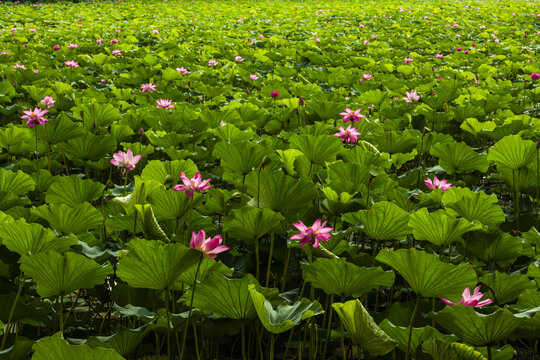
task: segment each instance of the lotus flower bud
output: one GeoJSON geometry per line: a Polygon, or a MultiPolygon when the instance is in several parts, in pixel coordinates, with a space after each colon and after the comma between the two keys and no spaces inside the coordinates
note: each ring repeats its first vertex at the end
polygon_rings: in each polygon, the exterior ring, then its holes
{"type": "Polygon", "coordinates": [[[144,133],[144,129],[141,127],[140,127],[137,133],[138,133],[139,136],[142,136],[144,133]]]}
{"type": "Polygon", "coordinates": [[[299,106],[304,106],[305,102],[304,98],[301,96],[299,98],[299,106]]]}

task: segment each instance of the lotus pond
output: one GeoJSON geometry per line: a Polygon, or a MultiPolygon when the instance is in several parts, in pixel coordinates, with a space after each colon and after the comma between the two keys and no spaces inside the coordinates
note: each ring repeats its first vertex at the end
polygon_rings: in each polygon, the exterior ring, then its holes
{"type": "Polygon", "coordinates": [[[0,359],[311,359],[539,359],[540,310],[540,118],[539,3],[535,1],[475,2],[349,1],[128,1],[119,2],[53,3],[0,3],[0,359]]]}

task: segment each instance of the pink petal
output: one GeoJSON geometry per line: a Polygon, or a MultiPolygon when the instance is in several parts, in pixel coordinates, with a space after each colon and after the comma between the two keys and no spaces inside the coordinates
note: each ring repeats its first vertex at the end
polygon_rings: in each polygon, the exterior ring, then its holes
{"type": "Polygon", "coordinates": [[[457,305],[457,304],[452,302],[448,300],[443,298],[438,298],[448,305],[453,306],[457,305]]]}

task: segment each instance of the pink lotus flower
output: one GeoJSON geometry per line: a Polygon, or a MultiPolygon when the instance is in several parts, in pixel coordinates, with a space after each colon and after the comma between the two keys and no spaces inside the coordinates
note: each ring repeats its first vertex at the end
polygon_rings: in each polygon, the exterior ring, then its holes
{"type": "Polygon", "coordinates": [[[40,102],[42,105],[48,107],[46,108],[51,108],[54,106],[55,102],[54,98],[50,96],[45,96],[40,102]]]}
{"type": "Polygon", "coordinates": [[[152,83],[147,83],[149,84],[142,84],[140,87],[141,91],[144,92],[148,92],[155,91],[156,89],[156,85],[152,83]]]}
{"type": "Polygon", "coordinates": [[[540,79],[540,73],[531,73],[530,76],[532,80],[536,80],[540,79]]]}
{"type": "Polygon", "coordinates": [[[212,59],[208,61],[208,66],[212,67],[217,65],[219,63],[216,60],[212,59]]]}
{"type": "Polygon", "coordinates": [[[410,92],[406,92],[406,97],[401,98],[406,101],[406,102],[410,104],[411,103],[414,101],[416,101],[420,100],[420,96],[417,94],[416,90],[414,90],[410,92]]]}
{"type": "Polygon", "coordinates": [[[75,49],[79,47],[78,44],[79,43],[70,43],[68,47],[68,49],[75,49]]]}
{"type": "Polygon", "coordinates": [[[362,134],[356,131],[358,130],[350,125],[345,130],[341,125],[337,128],[341,131],[333,135],[336,136],[340,137],[340,141],[344,141],[356,143],[358,139],[357,138],[358,135],[362,134]]]}
{"type": "Polygon", "coordinates": [[[44,117],[45,114],[49,112],[49,110],[43,110],[40,108],[35,107],[33,111],[27,110],[29,111],[23,111],[24,115],[19,118],[23,119],[27,119],[28,120],[26,124],[26,126],[32,128],[36,126],[37,125],[44,125],[49,120],[44,117]]]}
{"type": "Polygon", "coordinates": [[[212,179],[207,179],[203,181],[201,175],[198,171],[191,180],[187,176],[181,171],[180,176],[183,184],[174,185],[173,190],[180,191],[186,191],[186,196],[191,199],[194,195],[194,191],[199,193],[212,187],[211,185],[207,185],[212,179]]]}
{"type": "Polygon", "coordinates": [[[39,74],[39,69],[36,69],[32,71],[37,74],[38,72],[39,74]]]}
{"type": "Polygon", "coordinates": [[[121,56],[122,54],[121,50],[117,49],[113,49],[115,50],[112,50],[111,54],[114,56],[121,56]]]}
{"type": "Polygon", "coordinates": [[[405,65],[406,64],[413,62],[413,59],[411,58],[405,58],[404,61],[405,65]]]}
{"type": "Polygon", "coordinates": [[[132,150],[128,148],[127,152],[121,151],[116,152],[118,153],[113,154],[113,159],[109,160],[112,164],[122,169],[122,174],[127,174],[125,173],[135,169],[135,165],[139,162],[142,157],[142,155],[133,156],[132,150]]]}
{"type": "Polygon", "coordinates": [[[26,65],[22,65],[17,63],[11,67],[14,69],[21,69],[25,70],[28,69],[24,66],[26,65]]]}
{"type": "Polygon", "coordinates": [[[368,81],[372,79],[372,75],[371,74],[367,74],[365,72],[360,80],[361,81],[368,81]]]}
{"type": "Polygon", "coordinates": [[[345,108],[345,112],[338,114],[343,116],[343,120],[345,123],[349,121],[356,122],[360,122],[362,118],[366,118],[367,117],[359,112],[363,109],[359,108],[353,112],[350,108],[345,108]]]}
{"type": "Polygon", "coordinates": [[[37,32],[37,30],[33,28],[28,30],[30,31],[28,32],[35,33],[37,32]]]}
{"type": "Polygon", "coordinates": [[[96,42],[99,46],[100,45],[102,44],[102,39],[97,39],[96,42]]]}
{"type": "Polygon", "coordinates": [[[176,68],[176,72],[177,71],[182,73],[182,75],[186,75],[189,71],[183,67],[179,67],[181,68],[176,68]]]}
{"type": "Polygon", "coordinates": [[[439,189],[441,189],[441,191],[445,191],[450,189],[452,184],[451,183],[447,183],[447,180],[440,180],[435,176],[433,180],[433,181],[429,178],[425,180],[425,183],[428,188],[432,190],[439,189]]]}
{"type": "Polygon", "coordinates": [[[52,47],[54,50],[59,50],[62,48],[58,45],[56,45],[52,47]]]}
{"type": "Polygon", "coordinates": [[[234,61],[237,62],[242,62],[245,60],[241,57],[243,56],[235,56],[234,61]]]}
{"type": "Polygon", "coordinates": [[[272,91],[270,94],[270,96],[274,99],[278,98],[279,96],[279,92],[275,91],[272,91]]]}
{"type": "Polygon", "coordinates": [[[456,49],[458,52],[462,51],[462,48],[461,47],[457,47],[456,49]]]}
{"type": "Polygon", "coordinates": [[[369,40],[364,40],[363,43],[363,45],[369,45],[369,40]]]}
{"type": "Polygon", "coordinates": [[[190,243],[190,247],[195,250],[201,251],[204,257],[209,258],[215,259],[217,254],[228,250],[230,248],[223,245],[219,245],[223,242],[221,235],[217,235],[213,238],[206,238],[206,233],[202,230],[200,230],[199,233],[192,232],[192,238],[190,243]]]}
{"type": "Polygon", "coordinates": [[[479,292],[481,287],[480,285],[474,289],[473,295],[470,294],[470,289],[466,287],[462,294],[462,298],[459,303],[455,303],[443,298],[439,298],[448,305],[453,306],[460,304],[465,306],[480,307],[493,303],[494,300],[488,299],[481,301],[479,300],[485,295],[479,292]]]}
{"type": "Polygon", "coordinates": [[[256,81],[260,78],[255,74],[252,74],[249,76],[252,81],[256,81]]]}
{"type": "Polygon", "coordinates": [[[319,241],[328,241],[331,236],[330,232],[335,229],[331,228],[325,228],[327,221],[324,221],[321,225],[321,219],[317,219],[311,227],[307,227],[300,221],[292,224],[300,231],[300,234],[293,235],[290,239],[291,241],[296,240],[300,240],[299,245],[304,245],[310,243],[312,244],[313,248],[317,248],[319,245],[319,241]]]}
{"type": "Polygon", "coordinates": [[[439,54],[439,53],[435,55],[435,58],[438,59],[443,59],[444,57],[444,55],[443,54],[439,54]]]}
{"type": "Polygon", "coordinates": [[[120,40],[114,38],[110,40],[110,43],[113,44],[117,44],[119,41],[120,40]]]}
{"type": "Polygon", "coordinates": [[[159,33],[159,30],[158,29],[154,29],[153,28],[152,33],[157,34],[159,33]]]}
{"type": "Polygon", "coordinates": [[[68,67],[75,68],[79,67],[79,64],[73,60],[68,60],[70,61],[64,61],[64,64],[68,67]]]}
{"type": "Polygon", "coordinates": [[[175,107],[176,106],[172,105],[172,100],[161,99],[161,98],[158,100],[156,100],[157,106],[157,108],[171,109],[175,107]]]}

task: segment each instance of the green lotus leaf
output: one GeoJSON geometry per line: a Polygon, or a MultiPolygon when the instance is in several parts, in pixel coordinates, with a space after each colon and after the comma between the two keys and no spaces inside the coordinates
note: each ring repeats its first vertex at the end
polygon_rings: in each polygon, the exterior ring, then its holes
{"type": "MultiPolygon", "coordinates": [[[[215,273],[211,273],[204,281],[197,286],[193,303],[195,307],[206,313],[212,313],[217,316],[225,316],[234,319],[253,319],[258,316],[248,288],[252,283],[255,287],[255,290],[263,294],[267,298],[278,295],[277,289],[265,289],[260,286],[253,275],[247,274],[241,278],[229,278],[220,274],[215,273]]],[[[189,288],[186,294],[186,299],[191,299],[193,289],[189,288]]]]}
{"type": "Polygon", "coordinates": [[[248,193],[254,197],[253,204],[279,212],[289,220],[297,220],[308,208],[317,195],[316,191],[316,187],[311,181],[304,177],[297,179],[286,175],[278,171],[263,170],[251,172],[246,178],[246,184],[248,193]]]}
{"type": "Polygon", "coordinates": [[[419,144],[420,136],[409,131],[401,133],[395,131],[391,131],[374,136],[372,141],[379,151],[391,154],[402,153],[409,153],[419,144]]]}
{"type": "Polygon", "coordinates": [[[375,355],[383,355],[389,352],[399,344],[390,337],[378,326],[365,308],[364,308],[359,300],[351,300],[344,303],[334,303],[332,306],[340,318],[352,339],[359,348],[375,355]]]}
{"type": "Polygon", "coordinates": [[[68,177],[58,177],[48,189],[45,199],[47,203],[56,203],[72,205],[81,204],[85,202],[90,202],[96,200],[101,197],[106,186],[102,184],[89,179],[84,180],[75,175],[72,175],[68,177]]]}
{"type": "Polygon", "coordinates": [[[370,210],[361,210],[354,213],[347,213],[342,216],[342,220],[355,225],[359,223],[362,229],[371,239],[380,240],[391,240],[395,239],[400,240],[406,237],[410,232],[408,225],[409,218],[407,212],[393,203],[386,201],[382,201],[374,204],[370,210]]]}
{"type": "Polygon", "coordinates": [[[448,343],[440,339],[434,338],[430,338],[423,342],[422,347],[432,356],[433,360],[488,360],[482,354],[474,349],[474,348],[464,344],[458,343],[448,343]]]}
{"type": "Polygon", "coordinates": [[[31,255],[25,255],[21,257],[21,269],[27,277],[31,277],[37,285],[37,291],[40,296],[45,297],[68,295],[78,289],[92,288],[97,285],[104,283],[106,277],[112,273],[112,267],[108,262],[105,266],[101,266],[94,261],[83,256],[74,253],[68,252],[63,256],[55,252],[49,251],[31,255]]]}
{"type": "Polygon", "coordinates": [[[266,300],[264,295],[257,291],[252,283],[249,287],[249,292],[259,318],[262,324],[266,330],[274,334],[279,334],[291,329],[302,321],[311,317],[324,313],[322,306],[316,301],[311,302],[310,299],[302,298],[291,305],[286,302],[279,304],[275,309],[270,302],[266,300]]]}
{"type": "Polygon", "coordinates": [[[50,187],[58,178],[59,177],[55,177],[47,170],[43,169],[39,169],[38,171],[31,174],[36,186],[35,190],[38,192],[43,193],[47,192],[47,191],[50,187]]]}
{"type": "Polygon", "coordinates": [[[159,241],[154,241],[140,240],[134,242],[133,247],[129,251],[126,257],[121,260],[118,265],[117,272],[118,277],[134,288],[145,288],[158,290],[162,290],[171,287],[180,275],[180,274],[196,264],[200,257],[200,252],[194,251],[178,243],[162,245],[159,241]]]}
{"type": "Polygon", "coordinates": [[[21,256],[25,254],[35,254],[49,250],[62,253],[68,250],[73,245],[79,243],[75,237],[67,237],[59,238],[55,237],[51,230],[46,228],[39,224],[33,223],[28,224],[24,219],[22,219],[0,225],[0,239],[2,244],[6,246],[9,250],[17,253],[21,256]]]}
{"type": "Polygon", "coordinates": [[[351,201],[353,200],[355,194],[350,194],[346,192],[341,192],[338,194],[335,190],[330,187],[325,187],[321,189],[321,190],[325,196],[325,199],[322,204],[332,216],[336,216],[344,213],[350,210],[351,201]]]}
{"type": "MultiPolygon", "coordinates": [[[[341,102],[323,101],[312,101],[307,104],[307,110],[311,113],[316,115],[317,119],[323,121],[334,118],[339,117],[339,113],[344,110],[344,106],[341,102]]],[[[316,56],[318,54],[312,54],[316,56]]]]}
{"type": "Polygon", "coordinates": [[[523,140],[520,135],[509,135],[501,139],[490,148],[488,156],[488,160],[495,163],[499,166],[506,167],[515,170],[525,167],[534,160],[536,153],[536,147],[534,142],[530,140],[523,140]]]}
{"type": "Polygon", "coordinates": [[[111,135],[106,136],[100,135],[102,136],[95,135],[87,131],[84,135],[73,139],[68,140],[57,145],[57,149],[60,153],[64,153],[70,158],[76,158],[84,160],[99,160],[114,152],[117,146],[115,139],[111,135]]]}
{"type": "Polygon", "coordinates": [[[462,217],[471,222],[478,222],[490,228],[495,228],[505,220],[504,212],[498,204],[498,200],[496,194],[488,195],[483,192],[473,192],[469,189],[457,188],[452,188],[443,194],[442,202],[445,203],[448,214],[458,217],[462,217]]]}
{"type": "Polygon", "coordinates": [[[471,104],[466,104],[468,105],[455,107],[452,108],[452,112],[454,115],[454,119],[458,121],[458,122],[462,122],[468,119],[480,117],[484,115],[485,115],[485,113],[483,109],[479,107],[475,106],[471,104]]]}
{"type": "Polygon", "coordinates": [[[264,157],[270,154],[269,149],[257,144],[253,144],[247,141],[229,143],[222,141],[215,145],[213,152],[213,155],[221,160],[221,165],[224,169],[241,175],[245,175],[252,171],[255,168],[259,166],[264,157]]]}
{"type": "MultiPolygon", "coordinates": [[[[389,168],[391,165],[389,154],[385,153],[381,153],[376,149],[365,149],[361,146],[356,146],[352,149],[348,150],[344,150],[339,154],[348,162],[355,163],[361,165],[368,166],[372,165],[378,167],[389,168]]],[[[364,141],[363,144],[367,144],[364,141]]]]}
{"type": "MultiPolygon", "coordinates": [[[[489,288],[489,292],[487,292],[487,296],[495,301],[498,305],[502,305],[514,301],[520,294],[528,289],[536,289],[536,285],[535,282],[530,280],[527,276],[516,273],[510,275],[497,271],[485,274],[478,280],[489,288]]],[[[540,303],[536,305],[540,305],[540,303]]]]}
{"type": "Polygon", "coordinates": [[[0,168],[0,191],[9,191],[13,193],[18,196],[21,196],[35,189],[35,183],[31,177],[20,170],[15,172],[7,170],[0,168]]]}
{"type": "Polygon", "coordinates": [[[540,278],[540,262],[538,261],[531,263],[528,268],[527,275],[529,277],[534,277],[538,282],[540,278]]]}
{"type": "Polygon", "coordinates": [[[489,166],[486,156],[477,153],[473,149],[462,142],[453,142],[449,143],[438,143],[432,146],[430,151],[431,155],[435,156],[439,158],[439,164],[448,174],[463,173],[468,173],[476,171],[486,172],[489,166]]]}
{"type": "Polygon", "coordinates": [[[33,346],[34,354],[32,359],[39,360],[66,360],[70,359],[87,360],[122,360],[124,358],[114,350],[101,347],[92,349],[87,345],[70,345],[67,341],[63,339],[60,333],[58,333],[50,337],[42,339],[33,346]]]}
{"type": "Polygon", "coordinates": [[[17,146],[29,142],[31,138],[31,135],[29,129],[10,125],[7,126],[0,129],[0,146],[8,151],[10,147],[17,146]]]}
{"type": "Polygon", "coordinates": [[[168,176],[172,177],[173,184],[180,181],[180,172],[184,172],[188,178],[191,178],[198,172],[197,167],[192,160],[188,159],[189,160],[179,160],[167,161],[153,160],[149,161],[143,170],[141,176],[142,181],[154,180],[162,184],[164,184],[168,176]]]}
{"type": "Polygon", "coordinates": [[[523,234],[523,238],[537,247],[535,248],[540,248],[540,232],[535,228],[537,227],[533,227],[528,231],[524,233],[523,234]]]}
{"type": "Polygon", "coordinates": [[[25,197],[24,198],[17,196],[14,192],[8,191],[0,190],[0,211],[6,211],[12,208],[17,207],[22,207],[26,205],[31,203],[29,199],[25,197]]]}
{"type": "MultiPolygon", "coordinates": [[[[223,275],[229,277],[233,275],[233,270],[221,262],[213,259],[208,258],[204,258],[199,269],[199,272],[197,276],[197,281],[202,282],[209,275],[214,273],[223,275]]],[[[194,284],[196,271],[196,267],[194,266],[185,271],[181,274],[178,280],[184,284],[186,284],[190,286],[194,284]]]]}
{"type": "MultiPolygon", "coordinates": [[[[498,349],[491,349],[492,354],[491,355],[492,360],[511,360],[515,358],[516,353],[510,344],[507,344],[498,349]]],[[[488,352],[488,348],[486,347],[476,347],[475,350],[480,353],[486,358],[489,358],[488,352]]]]}
{"type": "MultiPolygon", "coordinates": [[[[10,347],[4,350],[0,351],[0,360],[20,360],[27,359],[32,347],[35,343],[34,341],[29,339],[22,336],[18,336],[15,343],[10,347]]],[[[0,321],[0,330],[4,326],[0,321]]]]}
{"type": "Polygon", "coordinates": [[[386,98],[388,96],[388,92],[384,91],[384,92],[379,89],[377,89],[373,90],[367,91],[362,94],[361,99],[362,103],[367,104],[371,104],[380,105],[386,98]]]}
{"type": "Polygon", "coordinates": [[[462,235],[470,231],[481,229],[480,225],[472,223],[462,218],[458,219],[452,216],[448,215],[446,211],[440,210],[430,213],[426,208],[422,208],[411,214],[408,224],[413,230],[413,234],[416,240],[425,240],[439,246],[447,245],[455,241],[461,240],[462,235]]]}
{"type": "Polygon", "coordinates": [[[248,244],[252,244],[263,236],[272,232],[280,232],[280,222],[284,220],[282,215],[267,208],[260,208],[245,206],[241,208],[232,210],[230,214],[223,219],[223,228],[228,237],[248,244]]]}
{"type": "Polygon", "coordinates": [[[509,234],[500,231],[498,232],[491,232],[487,233],[473,232],[469,238],[468,253],[487,263],[494,262],[501,266],[505,266],[514,262],[523,252],[523,241],[518,237],[514,237],[509,234]]]}
{"type": "Polygon", "coordinates": [[[66,204],[52,204],[40,206],[31,210],[32,215],[45,219],[53,229],[62,234],[79,234],[98,227],[102,224],[103,220],[102,214],[98,210],[88,203],[86,202],[74,206],[70,206],[66,204]]]}
{"type": "MultiPolygon", "coordinates": [[[[410,327],[403,327],[395,325],[387,319],[385,319],[378,325],[382,330],[392,338],[398,342],[398,347],[401,351],[406,352],[408,345],[410,327]]],[[[413,328],[411,337],[410,348],[411,353],[415,353],[417,348],[427,339],[434,338],[440,339],[445,337],[436,329],[430,326],[426,326],[419,328],[413,328]]]]}
{"type": "Polygon", "coordinates": [[[72,139],[82,136],[86,133],[83,128],[72,121],[68,116],[64,114],[60,114],[56,119],[50,119],[46,126],[39,129],[39,138],[51,144],[57,144],[72,139]]]}
{"type": "MultiPolygon", "coordinates": [[[[135,134],[135,132],[127,125],[120,124],[114,123],[116,124],[112,124],[111,128],[110,133],[114,138],[117,143],[120,143],[129,139],[129,138],[135,134]]],[[[140,154],[135,152],[134,154],[140,154]]],[[[133,148],[132,151],[134,150],[133,148]]]]}
{"type": "Polygon", "coordinates": [[[379,267],[366,268],[358,266],[346,261],[346,258],[332,259],[318,258],[311,264],[301,264],[304,281],[309,282],[316,288],[322,289],[325,293],[334,295],[359,297],[368,292],[381,286],[385,286],[389,287],[393,285],[395,277],[394,273],[390,271],[384,271],[379,267]]]}
{"type": "Polygon", "coordinates": [[[424,297],[433,297],[454,298],[459,297],[465,287],[475,287],[477,283],[477,277],[473,268],[465,264],[455,265],[442,262],[437,255],[424,252],[413,249],[402,249],[395,251],[390,251],[386,249],[381,250],[377,255],[376,260],[393,268],[401,275],[418,295],[424,297]]]}
{"type": "Polygon", "coordinates": [[[309,161],[310,163],[314,164],[323,165],[327,162],[335,160],[335,156],[343,147],[340,140],[336,136],[322,135],[315,136],[307,135],[297,135],[290,138],[290,143],[292,148],[299,149],[309,161]]]}
{"type": "Polygon", "coordinates": [[[242,131],[235,126],[231,124],[226,124],[228,125],[218,127],[212,130],[213,133],[222,140],[231,143],[242,142],[246,140],[251,140],[255,136],[255,132],[250,128],[246,128],[248,129],[242,131]]]}
{"type": "Polygon", "coordinates": [[[515,316],[507,309],[498,309],[489,315],[481,314],[475,311],[473,307],[457,305],[458,306],[447,306],[441,311],[437,313],[429,312],[428,317],[435,320],[438,324],[462,339],[466,343],[477,346],[488,346],[504,339],[520,324],[521,319],[515,316]]]}
{"type": "Polygon", "coordinates": [[[189,212],[190,206],[190,198],[187,198],[184,192],[180,191],[168,190],[161,186],[154,189],[148,196],[148,201],[151,205],[156,217],[159,221],[168,220],[174,220],[182,218],[189,212]]]}
{"type": "Polygon", "coordinates": [[[9,215],[4,212],[0,211],[0,225],[6,223],[14,221],[14,219],[9,215]]]}
{"type": "Polygon", "coordinates": [[[109,336],[90,336],[85,344],[93,348],[105,348],[114,349],[119,354],[124,357],[129,358],[129,356],[137,347],[142,341],[149,331],[156,326],[152,322],[135,329],[121,328],[113,334],[109,336]]]}
{"type": "Polygon", "coordinates": [[[143,234],[144,234],[145,238],[153,240],[160,240],[164,242],[169,242],[170,240],[162,229],[157,220],[153,212],[152,205],[148,204],[142,205],[136,203],[135,208],[139,216],[138,218],[141,222],[143,234]]]}
{"type": "Polygon", "coordinates": [[[347,163],[340,161],[338,161],[328,165],[328,175],[331,186],[335,189],[336,183],[344,184],[340,191],[346,191],[350,193],[360,192],[367,197],[368,185],[370,190],[370,194],[384,194],[395,185],[386,173],[370,166],[362,165],[354,163],[347,163]],[[376,173],[376,177],[372,175],[376,173]]]}
{"type": "Polygon", "coordinates": [[[83,121],[84,127],[90,131],[93,127],[105,127],[121,118],[118,108],[108,103],[93,103],[86,105],[79,105],[75,108],[73,113],[75,118],[83,121]]]}

